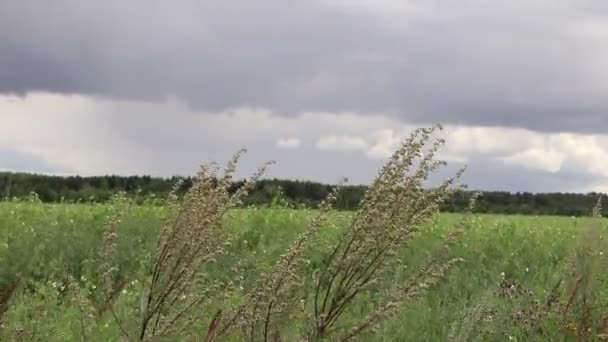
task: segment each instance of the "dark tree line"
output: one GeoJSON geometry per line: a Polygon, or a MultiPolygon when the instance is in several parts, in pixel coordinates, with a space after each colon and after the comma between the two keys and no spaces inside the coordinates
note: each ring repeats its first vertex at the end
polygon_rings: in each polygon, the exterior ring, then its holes
{"type": "MultiPolygon", "coordinates": [[[[160,178],[148,176],[107,176],[87,177],[73,176],[65,177],[20,173],[5,173],[0,173],[0,197],[5,199],[10,198],[24,198],[35,192],[43,202],[106,202],[117,192],[124,191],[129,195],[143,200],[154,197],[160,199],[165,197],[179,180],[183,182],[181,192],[185,192],[194,183],[191,177],[182,177],[160,178]]],[[[598,193],[581,194],[577,193],[534,193],[520,192],[514,193],[494,191],[482,191],[483,195],[477,200],[476,212],[489,213],[544,215],[559,215],[576,216],[589,215],[598,198],[598,193]]],[[[332,186],[330,185],[306,181],[271,179],[258,182],[255,189],[245,200],[245,205],[262,205],[271,203],[279,197],[289,205],[296,207],[313,207],[326,197],[332,186]]],[[[366,186],[346,186],[341,190],[337,203],[337,208],[348,210],[356,208],[366,189],[366,186]]],[[[463,212],[467,207],[472,191],[455,194],[443,207],[443,211],[452,212],[463,212]]],[[[236,190],[243,182],[235,182],[231,190],[236,190]]]]}

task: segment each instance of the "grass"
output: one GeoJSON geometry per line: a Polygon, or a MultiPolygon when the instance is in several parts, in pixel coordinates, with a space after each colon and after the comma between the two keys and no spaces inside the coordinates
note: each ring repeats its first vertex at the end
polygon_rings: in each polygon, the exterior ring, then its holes
{"type": "Polygon", "coordinates": [[[608,339],[608,305],[604,300],[608,283],[606,255],[605,222],[600,216],[600,201],[589,218],[567,218],[438,214],[439,206],[460,187],[456,184],[463,170],[431,189],[423,186],[429,175],[446,164],[434,158],[445,141],[432,135],[442,127],[415,130],[379,171],[356,212],[344,213],[332,209],[340,189],[332,192],[315,210],[292,210],[277,199],[269,208],[236,209],[269,164],[264,165],[234,193],[229,191],[241,151],[226,166],[221,174],[218,165],[203,165],[192,188],[180,200],[172,193],[163,206],[137,205],[119,194],[109,205],[43,205],[34,195],[30,200],[0,203],[0,339],[11,341],[57,340],[144,341],[184,340],[225,341],[312,341],[331,340],[444,341],[509,340],[530,341],[563,340],[587,341],[608,339]]]}
{"type": "MultiPolygon", "coordinates": [[[[455,257],[462,258],[466,261],[441,284],[404,308],[396,315],[382,323],[373,335],[375,340],[396,341],[429,340],[441,342],[468,320],[464,316],[475,303],[496,300],[487,298],[488,292],[498,288],[499,281],[504,277],[524,284],[541,298],[548,295],[558,276],[562,275],[567,257],[576,244],[582,227],[590,223],[592,218],[537,217],[476,215],[464,234],[452,250],[455,257]]],[[[35,329],[37,337],[44,336],[46,340],[79,340],[77,313],[61,305],[60,298],[44,314],[30,309],[46,304],[51,292],[66,288],[68,275],[85,285],[97,283],[104,222],[111,209],[104,205],[58,205],[23,202],[0,203],[0,233],[5,243],[0,249],[0,279],[4,288],[14,281],[14,275],[19,274],[22,282],[5,316],[3,332],[14,335],[21,330],[35,329]]],[[[230,212],[228,226],[237,236],[231,251],[243,262],[244,278],[242,286],[251,285],[257,274],[271,268],[273,263],[304,228],[315,210],[294,210],[277,207],[260,209],[235,209],[230,212]]],[[[143,206],[133,207],[131,215],[119,226],[118,267],[120,279],[139,279],[152,255],[165,211],[161,206],[143,206]]],[[[405,261],[402,268],[391,270],[390,280],[398,285],[432,257],[426,253],[442,243],[442,237],[460,219],[459,215],[440,214],[432,219],[399,258],[405,261]]],[[[318,241],[331,241],[337,238],[336,226],[348,220],[349,213],[336,212],[321,230],[318,241]]],[[[349,310],[346,322],[365,315],[374,301],[386,294],[380,292],[367,294],[369,300],[358,304],[349,310]]],[[[111,328],[112,322],[108,320],[89,333],[101,340],[119,340],[121,335],[111,328]]],[[[225,269],[232,265],[221,265],[221,261],[209,271],[222,278],[225,269]]],[[[320,255],[310,255],[310,272],[322,262],[320,255]]],[[[130,283],[122,292],[127,295],[138,285],[130,283]]],[[[121,311],[119,300],[116,311],[121,311]]]]}

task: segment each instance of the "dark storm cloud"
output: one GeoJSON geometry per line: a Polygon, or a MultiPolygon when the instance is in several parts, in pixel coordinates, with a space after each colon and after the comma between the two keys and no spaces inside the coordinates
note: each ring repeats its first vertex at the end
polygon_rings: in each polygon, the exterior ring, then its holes
{"type": "Polygon", "coordinates": [[[371,112],[391,113],[406,121],[438,121],[449,123],[524,127],[537,130],[603,132],[608,128],[608,63],[606,5],[602,0],[458,1],[401,1],[415,10],[392,13],[388,6],[399,2],[387,0],[368,2],[368,8],[357,6],[352,2],[333,0],[289,1],[268,0],[254,1],[185,0],[179,1],[126,1],[112,0],[91,2],[68,0],[45,2],[30,0],[0,0],[0,92],[20,94],[35,90],[102,95],[106,97],[151,100],[176,95],[198,110],[217,111],[238,106],[256,106],[268,108],[283,115],[293,115],[307,110],[371,112]]]}

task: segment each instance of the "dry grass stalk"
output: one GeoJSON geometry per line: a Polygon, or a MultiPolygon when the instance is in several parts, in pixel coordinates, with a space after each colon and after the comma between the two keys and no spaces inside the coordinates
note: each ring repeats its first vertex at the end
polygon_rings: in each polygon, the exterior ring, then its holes
{"type": "Polygon", "coordinates": [[[127,280],[120,281],[114,288],[100,304],[98,304],[97,315],[102,316],[106,312],[111,309],[114,303],[118,298],[123,289],[125,289],[128,284],[127,280]]]}
{"type": "Polygon", "coordinates": [[[186,327],[195,315],[189,315],[195,310],[200,310],[200,306],[207,300],[212,292],[221,288],[221,284],[205,278],[200,268],[206,263],[213,262],[219,256],[225,253],[225,232],[223,228],[224,218],[228,210],[239,204],[242,197],[247,195],[257,179],[261,177],[269,163],[260,168],[252,177],[252,182],[247,182],[233,194],[229,193],[238,160],[245,151],[241,150],[233,157],[224,170],[223,175],[219,175],[217,166],[213,165],[202,166],[197,176],[197,180],[185,196],[181,205],[176,206],[177,212],[169,221],[159,238],[157,253],[150,274],[150,279],[147,289],[142,298],[141,309],[142,315],[138,337],[143,340],[173,331],[179,326],[186,327]]]}
{"type": "MultiPolygon", "coordinates": [[[[447,163],[435,160],[435,156],[444,143],[443,139],[432,137],[435,132],[441,130],[441,125],[430,128],[417,130],[402,145],[380,171],[379,175],[365,195],[359,210],[328,258],[327,262],[318,279],[314,293],[314,318],[313,327],[308,338],[314,340],[322,339],[332,334],[332,329],[345,311],[361,293],[368,291],[381,276],[383,271],[399,262],[398,253],[431,217],[438,212],[440,204],[452,194],[455,189],[454,184],[464,170],[460,170],[454,177],[446,179],[440,186],[429,190],[424,188],[423,183],[430,174],[447,163]]],[[[395,296],[396,303],[389,303],[383,311],[407,301],[416,293],[432,283],[435,278],[449,263],[442,266],[431,265],[428,273],[423,273],[427,278],[404,293],[408,295],[395,296]]],[[[364,321],[360,328],[355,329],[357,334],[372,325],[364,321]]],[[[378,321],[374,318],[369,321],[378,321]]]]}
{"type": "MultiPolygon", "coordinates": [[[[592,212],[595,219],[593,223],[585,227],[578,246],[570,254],[566,267],[569,278],[565,280],[559,279],[548,295],[544,306],[535,301],[525,307],[517,309],[512,317],[515,324],[530,338],[534,335],[548,338],[549,331],[545,331],[542,325],[548,320],[556,320],[562,332],[578,341],[604,340],[608,338],[608,312],[606,303],[598,296],[600,292],[598,288],[597,277],[605,268],[605,262],[602,256],[602,245],[604,241],[600,224],[602,208],[600,197],[592,212]]],[[[517,299],[529,291],[517,291],[510,299],[517,299]]],[[[519,288],[518,284],[510,284],[509,289],[519,288]]]]}
{"type": "MultiPolygon", "coordinates": [[[[327,258],[313,281],[314,287],[310,306],[304,305],[301,312],[291,316],[298,308],[307,273],[304,252],[319,231],[326,223],[337,197],[337,190],[329,194],[319,207],[318,213],[267,273],[261,275],[245,295],[243,304],[217,310],[208,326],[204,340],[212,342],[239,332],[249,341],[280,341],[282,329],[298,320],[307,328],[303,337],[309,341],[336,337],[345,340],[358,336],[392,315],[405,303],[413,300],[441,281],[451,268],[462,260],[448,257],[449,246],[461,232],[458,228],[445,240],[444,249],[403,287],[382,288],[388,293],[387,300],[348,330],[336,330],[337,326],[346,311],[365,293],[385,283],[390,270],[402,263],[398,255],[407,244],[439,210],[441,204],[459,188],[455,185],[463,170],[431,189],[424,187],[428,177],[447,163],[434,159],[445,141],[433,136],[442,126],[416,130],[397,150],[380,171],[378,176],[366,193],[359,209],[336,243],[328,251],[327,258]]],[[[216,164],[202,166],[193,185],[180,202],[177,197],[178,184],[166,202],[170,214],[160,235],[141,298],[137,331],[128,331],[116,315],[112,307],[127,282],[118,278],[116,264],[118,230],[123,210],[111,216],[104,230],[104,243],[100,255],[102,262],[99,269],[101,298],[97,305],[97,316],[110,311],[126,339],[150,340],[165,336],[183,336],[192,325],[208,313],[203,308],[213,297],[226,292],[232,282],[228,280],[208,279],[203,268],[227,253],[226,241],[230,241],[229,233],[224,227],[227,212],[239,204],[263,174],[268,164],[262,167],[234,193],[230,193],[236,166],[244,150],[236,154],[221,173],[216,164]]],[[[82,336],[87,337],[85,319],[90,316],[76,282],[70,281],[72,292],[77,293],[76,302],[81,311],[82,336]]],[[[124,209],[129,202],[118,196],[114,203],[117,209],[124,209]]]]}
{"type": "Polygon", "coordinates": [[[118,228],[121,223],[124,216],[127,215],[132,203],[126,196],[126,193],[120,192],[114,196],[109,207],[110,213],[107,218],[103,233],[103,242],[100,257],[101,262],[98,272],[100,276],[101,285],[99,289],[101,293],[98,300],[97,309],[98,316],[103,315],[111,306],[117,298],[120,292],[128,283],[124,280],[120,281],[116,279],[118,271],[116,259],[118,252],[118,228]]]}
{"type": "Polygon", "coordinates": [[[574,251],[569,262],[569,267],[574,279],[567,290],[568,300],[561,310],[562,326],[567,334],[575,337],[577,341],[588,341],[608,332],[603,329],[603,319],[606,315],[606,303],[598,296],[599,292],[597,281],[597,276],[603,271],[605,264],[601,255],[603,239],[600,223],[602,210],[602,198],[600,197],[592,212],[595,219],[593,223],[586,227],[579,245],[574,251]]]}
{"type": "Polygon", "coordinates": [[[2,325],[3,321],[4,314],[8,311],[9,306],[9,302],[12,297],[18,288],[21,281],[20,277],[16,276],[14,280],[5,286],[0,292],[0,326],[2,325]]]}
{"type": "Polygon", "coordinates": [[[461,318],[453,322],[448,333],[447,341],[454,342],[468,342],[474,340],[473,337],[487,334],[492,332],[486,329],[485,323],[491,322],[495,313],[492,301],[493,294],[491,290],[486,290],[485,292],[475,298],[471,305],[464,308],[461,318]]]}
{"type": "Polygon", "coordinates": [[[79,310],[79,329],[81,341],[89,341],[88,333],[90,326],[93,324],[96,317],[94,308],[86,290],[85,291],[73,277],[68,276],[67,285],[67,290],[69,301],[79,310]]]}
{"type": "Polygon", "coordinates": [[[278,328],[280,324],[274,320],[278,317],[285,317],[297,306],[296,301],[298,297],[295,294],[303,279],[302,267],[306,261],[303,257],[303,252],[310,241],[316,236],[320,229],[326,222],[328,214],[336,200],[338,189],[334,189],[318,207],[319,212],[309,223],[305,229],[291,244],[285,253],[281,255],[270,271],[260,275],[252,289],[248,294],[246,302],[234,311],[234,315],[222,325],[219,334],[221,336],[239,328],[245,331],[246,338],[251,341],[261,341],[276,340],[280,338],[278,328]]]}
{"type": "Polygon", "coordinates": [[[438,284],[457,263],[464,261],[463,259],[457,258],[445,262],[439,263],[434,263],[419,272],[407,287],[395,289],[386,303],[374,311],[360,322],[344,335],[340,337],[341,341],[351,340],[365,331],[373,327],[383,320],[393,316],[401,308],[404,303],[409,302],[423,295],[430,288],[438,284]]]}
{"type": "Polygon", "coordinates": [[[423,295],[426,291],[439,283],[449,272],[453,267],[459,263],[464,262],[464,259],[458,258],[449,258],[450,247],[456,242],[459,236],[463,233],[465,228],[471,221],[475,204],[481,193],[475,193],[470,199],[467,211],[461,220],[455,226],[445,239],[442,247],[422,269],[410,279],[407,287],[398,287],[393,290],[385,304],[371,313],[340,339],[344,341],[352,339],[366,330],[371,328],[379,322],[392,316],[401,308],[404,303],[410,302],[423,295]]]}

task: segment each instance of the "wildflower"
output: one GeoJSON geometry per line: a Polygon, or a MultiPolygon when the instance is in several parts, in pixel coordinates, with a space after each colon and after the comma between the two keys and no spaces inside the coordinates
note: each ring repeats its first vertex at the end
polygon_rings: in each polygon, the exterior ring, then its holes
{"type": "Polygon", "coordinates": [[[502,278],[505,278],[505,272],[501,272],[501,274],[500,274],[502,278]]]}
{"type": "Polygon", "coordinates": [[[526,266],[525,272],[528,273],[529,272],[529,268],[527,267],[526,266]]]}

